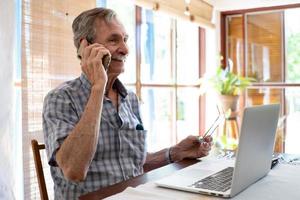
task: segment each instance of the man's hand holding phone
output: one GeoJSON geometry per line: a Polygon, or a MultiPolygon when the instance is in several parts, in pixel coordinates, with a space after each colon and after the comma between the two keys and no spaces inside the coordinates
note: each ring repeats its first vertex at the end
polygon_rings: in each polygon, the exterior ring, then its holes
{"type": "Polygon", "coordinates": [[[81,58],[81,66],[82,70],[85,74],[93,87],[98,87],[102,89],[104,89],[107,81],[107,75],[106,70],[102,61],[107,60],[109,60],[104,62],[106,62],[110,61],[110,55],[111,57],[109,50],[107,49],[102,45],[98,43],[91,44],[90,45],[86,39],[83,39],[80,44],[79,51],[78,50],[79,55],[81,58]]]}

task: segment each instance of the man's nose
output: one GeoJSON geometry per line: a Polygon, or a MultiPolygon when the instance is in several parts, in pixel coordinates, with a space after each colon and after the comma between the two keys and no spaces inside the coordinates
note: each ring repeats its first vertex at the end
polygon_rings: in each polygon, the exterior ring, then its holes
{"type": "Polygon", "coordinates": [[[129,53],[129,49],[127,43],[123,41],[122,43],[121,41],[119,48],[118,47],[118,52],[124,55],[127,55],[129,53]]]}

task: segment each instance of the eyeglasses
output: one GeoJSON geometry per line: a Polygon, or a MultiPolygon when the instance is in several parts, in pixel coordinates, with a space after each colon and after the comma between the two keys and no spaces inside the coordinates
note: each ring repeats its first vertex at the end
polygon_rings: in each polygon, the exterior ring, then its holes
{"type": "Polygon", "coordinates": [[[225,117],[225,115],[223,110],[223,108],[221,113],[220,110],[220,109],[217,105],[218,114],[217,118],[215,120],[209,128],[205,133],[203,136],[199,136],[199,142],[203,142],[205,138],[212,135],[221,123],[222,122],[224,121],[225,117]]]}

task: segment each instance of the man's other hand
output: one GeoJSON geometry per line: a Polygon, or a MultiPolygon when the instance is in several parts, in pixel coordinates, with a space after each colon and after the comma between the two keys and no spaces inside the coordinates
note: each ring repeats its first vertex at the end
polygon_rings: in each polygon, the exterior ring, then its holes
{"type": "Polygon", "coordinates": [[[203,157],[208,155],[212,145],[212,137],[208,136],[206,137],[201,141],[200,141],[198,136],[188,136],[176,145],[173,147],[171,147],[171,153],[170,151],[172,161],[179,161],[185,158],[198,158],[203,157]]]}

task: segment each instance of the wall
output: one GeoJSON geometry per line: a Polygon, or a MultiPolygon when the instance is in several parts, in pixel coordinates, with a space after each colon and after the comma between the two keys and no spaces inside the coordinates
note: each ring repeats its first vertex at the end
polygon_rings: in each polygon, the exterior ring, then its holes
{"type": "Polygon", "coordinates": [[[14,71],[17,61],[13,58],[16,58],[17,36],[16,22],[16,12],[19,0],[11,1],[13,0],[1,0],[0,5],[0,80],[0,132],[0,199],[10,200],[11,199],[20,199],[16,191],[20,189],[20,185],[17,179],[20,175],[20,161],[17,151],[21,148],[17,146],[20,144],[21,136],[18,137],[16,133],[15,122],[15,114],[14,79],[14,71]]]}

